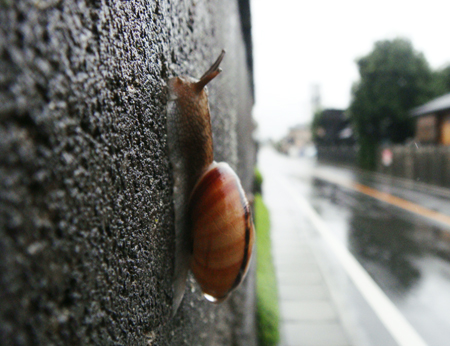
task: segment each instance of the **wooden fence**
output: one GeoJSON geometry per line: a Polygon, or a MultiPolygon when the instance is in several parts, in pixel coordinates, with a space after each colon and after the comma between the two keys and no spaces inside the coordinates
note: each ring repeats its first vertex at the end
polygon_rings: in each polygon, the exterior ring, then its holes
{"type": "MultiPolygon", "coordinates": [[[[408,146],[396,145],[394,146],[384,146],[380,148],[377,159],[377,172],[396,177],[403,178],[439,186],[450,188],[450,146],[408,146]],[[383,159],[383,153],[388,152],[388,156],[390,160],[383,159]]],[[[320,161],[332,164],[339,164],[357,168],[357,146],[321,146],[317,148],[317,156],[320,161]]]]}
{"type": "Polygon", "coordinates": [[[381,173],[398,177],[445,187],[450,187],[450,146],[404,146],[398,145],[396,146],[385,146],[380,149],[378,162],[377,171],[381,173]],[[383,164],[382,153],[388,149],[392,154],[392,161],[390,165],[383,164]]]}

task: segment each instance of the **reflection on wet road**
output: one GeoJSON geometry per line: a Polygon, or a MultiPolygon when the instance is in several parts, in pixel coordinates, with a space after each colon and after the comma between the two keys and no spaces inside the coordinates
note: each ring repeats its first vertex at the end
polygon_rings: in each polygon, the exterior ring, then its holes
{"type": "Polygon", "coordinates": [[[449,345],[450,335],[450,234],[448,229],[438,227],[427,220],[369,197],[318,179],[313,179],[310,201],[317,209],[322,211],[321,215],[333,228],[333,218],[339,215],[340,210],[346,210],[348,217],[345,224],[339,223],[345,230],[346,243],[348,248],[392,301],[431,345],[449,345]],[[327,214],[333,215],[330,219],[327,214]]]}
{"type": "Polygon", "coordinates": [[[264,160],[274,160],[273,164],[280,165],[280,172],[290,179],[295,187],[309,202],[320,215],[334,235],[343,243],[428,344],[442,346],[450,344],[450,223],[445,222],[450,219],[450,199],[425,193],[397,185],[393,186],[371,178],[366,175],[362,176],[345,169],[318,165],[310,159],[289,159],[263,150],[261,155],[266,155],[264,160]],[[379,191],[397,196],[398,200],[415,203],[416,210],[391,203],[348,185],[349,181],[353,183],[362,183],[373,191],[379,191]],[[431,213],[424,215],[424,210],[431,213]]]}
{"type": "Polygon", "coordinates": [[[315,172],[315,177],[323,180],[335,185],[339,185],[387,203],[410,212],[427,218],[434,222],[438,222],[446,226],[450,226],[450,216],[428,208],[421,205],[396,196],[390,193],[384,192],[368,186],[359,183],[349,179],[345,180],[337,179],[326,174],[322,174],[319,172],[315,172]]]}

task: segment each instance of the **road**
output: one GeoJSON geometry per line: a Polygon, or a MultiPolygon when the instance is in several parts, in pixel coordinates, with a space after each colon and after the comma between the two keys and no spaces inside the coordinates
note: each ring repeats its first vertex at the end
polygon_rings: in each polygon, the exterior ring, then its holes
{"type": "Polygon", "coordinates": [[[356,260],[380,289],[388,302],[384,305],[376,298],[371,299],[371,291],[358,284],[358,275],[346,270],[344,261],[339,260],[339,255],[322,239],[318,246],[323,252],[323,259],[331,270],[340,307],[353,323],[353,329],[359,329],[355,344],[376,345],[399,344],[403,333],[417,333],[417,338],[432,346],[446,346],[450,344],[450,200],[446,193],[430,194],[420,186],[404,184],[375,176],[351,171],[347,169],[317,164],[313,159],[285,157],[266,147],[261,149],[258,164],[265,179],[263,193],[277,189],[299,201],[297,213],[304,213],[307,205],[311,206],[312,224],[316,216],[316,228],[326,228],[337,243],[348,251],[350,257],[356,260]],[[386,313],[390,303],[400,316],[398,320],[389,320],[396,313],[386,313]],[[402,318],[409,329],[401,329],[402,318]]]}

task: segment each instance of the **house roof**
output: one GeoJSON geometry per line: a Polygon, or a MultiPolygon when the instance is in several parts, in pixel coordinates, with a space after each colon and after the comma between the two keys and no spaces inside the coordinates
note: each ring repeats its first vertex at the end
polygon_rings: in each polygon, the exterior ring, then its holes
{"type": "Polygon", "coordinates": [[[410,113],[413,116],[419,116],[431,113],[448,109],[450,109],[450,93],[444,95],[430,101],[430,102],[426,103],[423,105],[413,109],[410,113]]]}

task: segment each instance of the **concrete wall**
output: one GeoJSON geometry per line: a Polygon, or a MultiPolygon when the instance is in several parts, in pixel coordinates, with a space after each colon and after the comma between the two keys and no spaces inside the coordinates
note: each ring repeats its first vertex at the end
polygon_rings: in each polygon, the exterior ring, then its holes
{"type": "Polygon", "coordinates": [[[26,1],[0,0],[0,329],[0,339],[7,345],[131,345],[255,345],[253,273],[225,304],[214,306],[205,301],[192,277],[188,280],[185,297],[175,317],[171,317],[174,241],[171,167],[167,155],[165,107],[167,102],[164,86],[168,77],[184,73],[199,78],[224,47],[227,51],[222,73],[209,87],[216,160],[227,160],[240,174],[245,190],[251,188],[255,151],[251,135],[252,84],[247,1],[116,1],[98,0],[82,1],[56,0],[26,1]],[[243,36],[240,13],[247,13],[244,22],[247,29],[243,36]]]}

